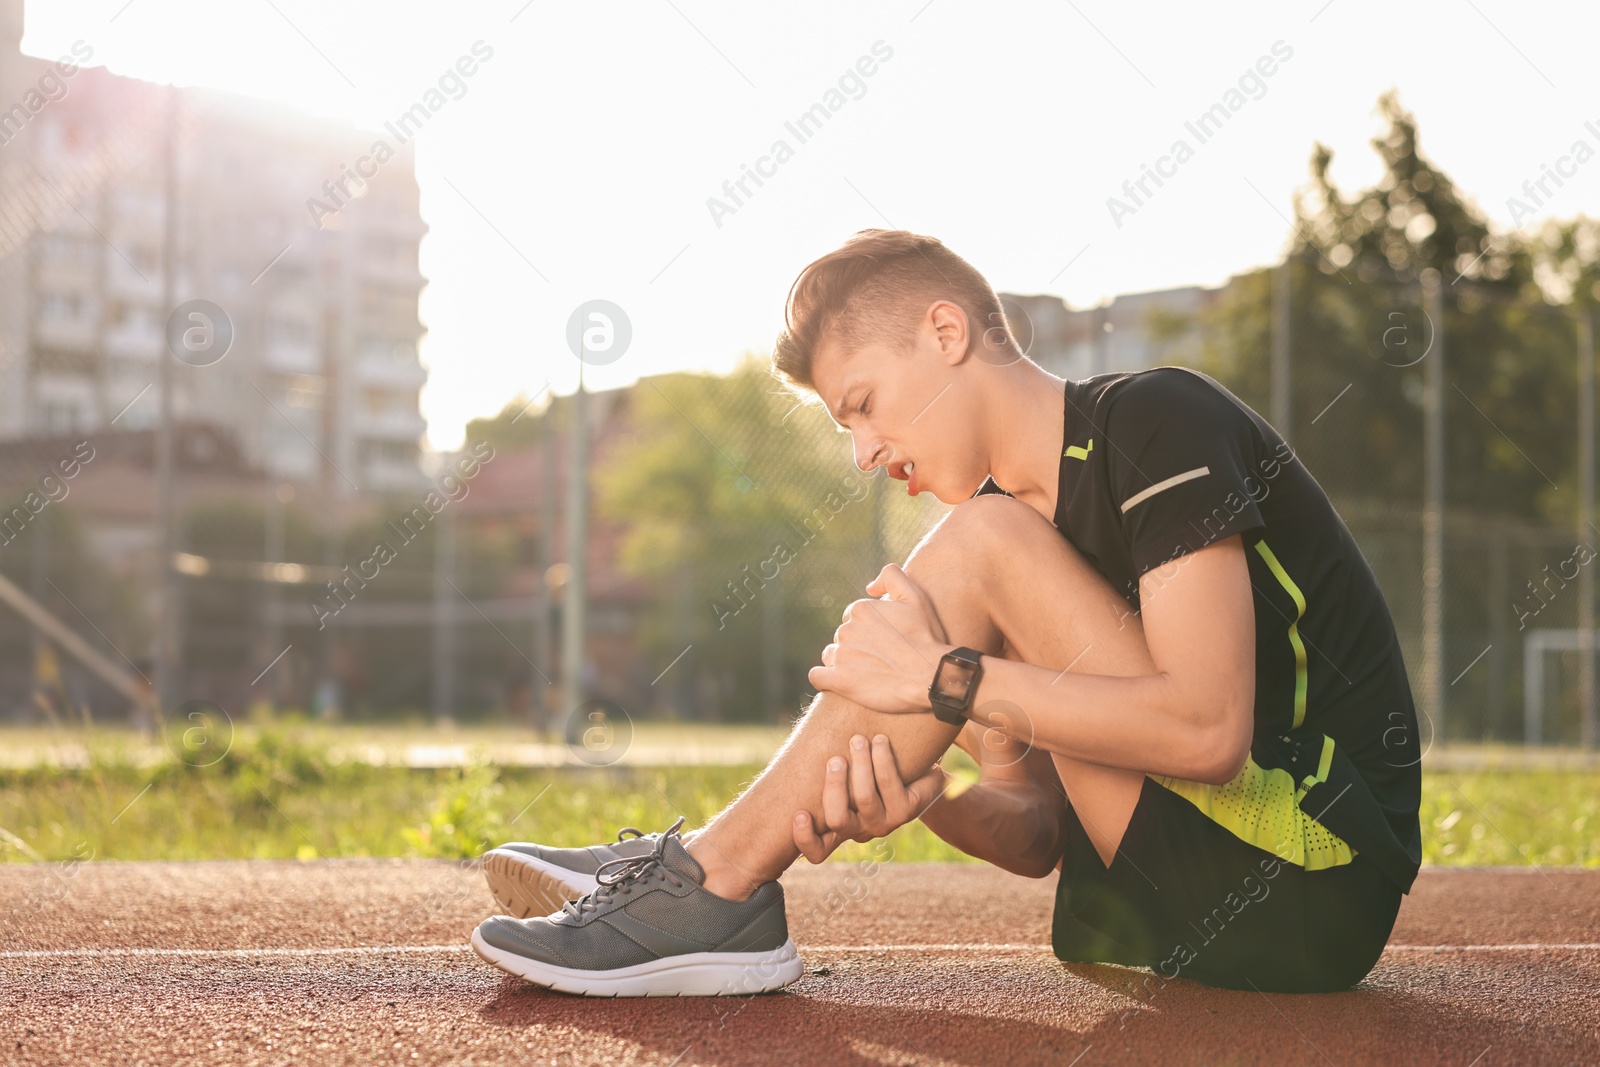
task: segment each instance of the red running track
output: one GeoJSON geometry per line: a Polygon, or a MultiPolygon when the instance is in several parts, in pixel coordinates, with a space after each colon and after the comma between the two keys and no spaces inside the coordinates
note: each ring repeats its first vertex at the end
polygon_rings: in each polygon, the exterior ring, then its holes
{"type": "Polygon", "coordinates": [[[801,865],[785,876],[792,932],[808,965],[805,977],[782,993],[752,998],[602,1001],[545,992],[495,971],[464,948],[465,937],[493,906],[476,870],[446,862],[388,861],[113,863],[0,867],[0,1064],[359,1063],[982,1065],[1153,1063],[1442,1064],[1453,1067],[1600,1062],[1600,870],[1425,870],[1401,912],[1389,951],[1361,986],[1341,994],[1285,995],[1217,990],[1135,969],[1062,964],[1046,948],[1054,880],[1028,880],[982,865],[882,864],[868,876],[851,864],[801,865]]]}

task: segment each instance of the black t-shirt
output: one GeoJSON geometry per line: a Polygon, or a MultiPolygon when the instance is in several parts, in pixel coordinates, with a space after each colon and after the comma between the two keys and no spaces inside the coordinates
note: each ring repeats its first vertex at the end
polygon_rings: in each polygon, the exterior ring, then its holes
{"type": "MultiPolygon", "coordinates": [[[[1409,892],[1420,862],[1420,751],[1415,706],[1393,621],[1374,575],[1347,528],[1316,480],[1268,422],[1207,374],[1181,367],[1159,367],[1065,382],[1065,451],[1061,460],[1055,526],[1139,612],[1139,578],[1154,567],[1159,578],[1174,579],[1186,555],[1234,534],[1241,534],[1254,592],[1256,639],[1255,730],[1251,754],[1259,768],[1284,768],[1305,791],[1298,806],[1409,892]]],[[[989,477],[973,496],[1004,491],[989,477]]]]}

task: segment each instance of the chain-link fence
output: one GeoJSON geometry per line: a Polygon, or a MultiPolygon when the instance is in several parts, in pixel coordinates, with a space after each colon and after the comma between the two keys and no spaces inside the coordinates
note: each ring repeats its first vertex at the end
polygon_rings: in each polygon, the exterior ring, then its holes
{"type": "MultiPolygon", "coordinates": [[[[854,470],[849,442],[817,406],[798,404],[754,357],[730,375],[662,375],[587,397],[591,457],[579,477],[592,516],[585,536],[585,651],[580,685],[569,686],[560,650],[572,575],[569,550],[572,397],[514,406],[469,428],[466,446],[407,488],[347,490],[339,457],[319,452],[305,472],[267,471],[240,447],[236,427],[196,415],[173,425],[172,682],[164,709],[207,700],[236,715],[273,707],[358,718],[491,718],[542,725],[568,724],[585,699],[605,700],[631,717],[774,721],[794,715],[810,691],[805,678],[847,604],[886,561],[903,561],[945,506],[854,470]]],[[[1593,344],[1580,313],[1465,279],[1440,279],[1436,297],[1416,282],[1293,258],[1286,267],[1236,277],[1197,314],[1162,318],[1163,337],[1282,428],[1347,521],[1383,586],[1428,720],[1451,739],[1571,742],[1592,738],[1592,687],[1578,653],[1591,619],[1594,528],[1579,520],[1586,507],[1582,365],[1593,344]],[[1429,513],[1435,502],[1443,515],[1430,548],[1429,513]],[[1439,414],[1437,451],[1428,438],[1432,404],[1439,414]],[[1430,599],[1429,552],[1442,562],[1430,599]]],[[[12,718],[126,715],[133,691],[155,685],[156,623],[162,590],[155,426],[15,435],[0,447],[0,479],[7,498],[0,575],[57,623],[53,632],[19,607],[0,613],[0,705],[12,718]]],[[[266,336],[246,328],[238,338],[240,360],[254,358],[266,336]]]]}
{"type": "Polygon", "coordinates": [[[1587,563],[1597,555],[1593,511],[1592,417],[1581,398],[1593,394],[1593,334],[1583,305],[1556,308],[1538,297],[1459,277],[1400,279],[1384,268],[1332,264],[1309,257],[1235,279],[1204,313],[1165,327],[1174,338],[1195,331],[1202,339],[1200,363],[1283,431],[1344,518],[1378,577],[1395,620],[1420,706],[1442,739],[1593,743],[1593,680],[1582,678],[1580,642],[1593,628],[1593,584],[1587,563]],[[1439,508],[1437,625],[1429,625],[1429,513],[1439,508]]]}

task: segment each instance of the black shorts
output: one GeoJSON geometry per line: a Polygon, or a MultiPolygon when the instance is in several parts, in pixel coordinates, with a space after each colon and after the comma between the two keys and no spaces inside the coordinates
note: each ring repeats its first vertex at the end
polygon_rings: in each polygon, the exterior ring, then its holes
{"type": "Polygon", "coordinates": [[[1236,835],[1148,775],[1120,846],[1109,869],[1103,864],[1075,813],[1069,807],[1066,844],[1051,927],[1054,955],[1065,961],[1148,966],[1163,978],[1187,977],[1215,987],[1286,992],[1321,992],[1350,988],[1370,971],[1383,951],[1399,909],[1402,892],[1358,853],[1346,863],[1310,871],[1236,835]]]}

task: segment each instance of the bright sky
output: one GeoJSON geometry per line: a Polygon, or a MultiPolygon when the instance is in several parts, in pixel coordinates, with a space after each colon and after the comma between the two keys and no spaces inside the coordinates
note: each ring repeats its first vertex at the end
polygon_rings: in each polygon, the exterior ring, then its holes
{"type": "MultiPolygon", "coordinates": [[[[575,389],[579,363],[566,346],[567,321],[580,302],[605,298],[627,310],[634,336],[622,359],[583,368],[589,388],[621,386],[644,374],[680,369],[726,370],[745,352],[769,353],[790,283],[804,265],[860,228],[883,225],[932,234],[979,267],[999,291],[1059,294],[1078,307],[1121,293],[1224,281],[1229,274],[1275,260],[1287,238],[1292,189],[1304,184],[1314,140],[1335,149],[1334,178],[1348,193],[1377,179],[1375,100],[1392,85],[1420,123],[1422,149],[1504,228],[1513,221],[1507,199],[1583,140],[1600,150],[1600,68],[1592,61],[1600,10],[1588,2],[1538,5],[1491,0],[1426,5],[1348,0],[1210,5],[1177,2],[910,0],[773,5],[675,0],[600,5],[519,0],[443,3],[414,0],[29,0],[24,50],[55,59],[80,39],[95,50],[90,64],[155,81],[211,85],[378,127],[413,105],[480,39],[494,53],[416,137],[422,213],[430,230],[421,247],[423,358],[431,373],[421,401],[435,447],[457,446],[467,418],[497,410],[519,392],[575,389]],[[1182,137],[1195,151],[1119,228],[1105,202],[1182,137]],[[1183,126],[1217,102],[1278,43],[1292,54],[1246,90],[1244,105],[1204,145],[1183,126]],[[792,151],[719,226],[706,202],[783,139],[792,151]],[[804,143],[784,126],[841,85],[843,105],[804,143]],[[845,77],[880,42],[870,77],[845,77]]],[[[1600,158],[1578,165],[1532,217],[1600,215],[1600,158]]]]}

